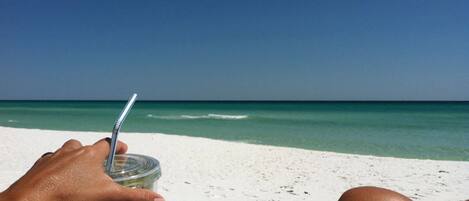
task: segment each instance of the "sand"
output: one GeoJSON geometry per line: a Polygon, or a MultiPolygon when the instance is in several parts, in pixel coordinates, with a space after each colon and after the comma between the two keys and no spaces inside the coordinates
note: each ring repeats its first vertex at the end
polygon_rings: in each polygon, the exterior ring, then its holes
{"type": "MultiPolygon", "coordinates": [[[[453,201],[469,199],[469,162],[422,160],[358,155],[249,144],[192,137],[160,134],[122,133],[119,138],[129,144],[129,152],[150,155],[158,159],[162,166],[162,175],[158,185],[158,191],[169,201],[190,201],[225,200],[241,201],[260,200],[286,200],[290,201],[307,200],[336,201],[346,189],[358,186],[369,185],[388,188],[401,192],[414,200],[453,201]]],[[[111,133],[37,130],[0,127],[0,191],[2,191],[29,169],[36,159],[46,152],[55,150],[66,140],[74,138],[88,145],[103,137],[107,137],[111,133]]]]}

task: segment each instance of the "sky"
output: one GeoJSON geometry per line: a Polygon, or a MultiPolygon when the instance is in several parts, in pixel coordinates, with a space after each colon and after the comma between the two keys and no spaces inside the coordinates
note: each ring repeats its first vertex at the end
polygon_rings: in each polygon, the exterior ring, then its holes
{"type": "Polygon", "coordinates": [[[42,1],[1,0],[0,5],[0,100],[125,100],[135,91],[142,100],[469,100],[469,1],[413,0],[380,1],[376,0],[366,1],[277,1],[273,0],[199,1],[42,1]]]}

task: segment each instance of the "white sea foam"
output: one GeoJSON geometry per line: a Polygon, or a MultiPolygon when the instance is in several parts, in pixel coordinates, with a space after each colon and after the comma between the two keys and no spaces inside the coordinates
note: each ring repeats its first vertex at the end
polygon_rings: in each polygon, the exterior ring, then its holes
{"type": "Polygon", "coordinates": [[[12,123],[17,123],[19,121],[15,120],[10,120],[12,119],[8,120],[7,122],[12,123]]]}
{"type": "Polygon", "coordinates": [[[149,118],[160,119],[171,120],[175,120],[182,119],[178,116],[164,116],[158,115],[148,114],[147,117],[149,118]]]}
{"type": "Polygon", "coordinates": [[[248,118],[248,115],[231,115],[217,114],[197,115],[168,115],[164,116],[158,115],[148,114],[147,117],[152,118],[158,119],[173,120],[193,119],[211,119],[230,120],[237,120],[244,119],[248,118]]]}

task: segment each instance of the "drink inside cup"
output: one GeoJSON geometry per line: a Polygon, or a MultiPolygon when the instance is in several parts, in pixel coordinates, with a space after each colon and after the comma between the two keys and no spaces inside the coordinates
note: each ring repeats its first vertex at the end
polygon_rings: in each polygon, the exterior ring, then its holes
{"type": "Polygon", "coordinates": [[[107,173],[113,180],[115,182],[123,186],[131,188],[140,188],[152,190],[156,192],[157,188],[157,181],[161,175],[161,169],[158,160],[152,157],[144,155],[132,154],[124,154],[120,155],[115,155],[114,160],[114,164],[111,172],[107,173]]]}

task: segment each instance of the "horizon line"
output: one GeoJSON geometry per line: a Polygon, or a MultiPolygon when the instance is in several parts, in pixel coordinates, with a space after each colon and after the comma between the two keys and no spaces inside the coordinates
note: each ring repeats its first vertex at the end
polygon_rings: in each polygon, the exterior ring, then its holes
{"type": "MultiPolygon", "coordinates": [[[[224,100],[209,100],[211,99],[203,100],[183,100],[175,99],[177,100],[165,99],[148,99],[144,100],[136,100],[142,102],[469,102],[469,100],[266,100],[224,100]]],[[[34,102],[44,102],[48,101],[53,102],[61,102],[59,101],[68,102],[74,102],[72,101],[81,102],[118,102],[127,101],[127,99],[0,99],[0,102],[16,101],[25,102],[29,101],[34,102]]]]}

